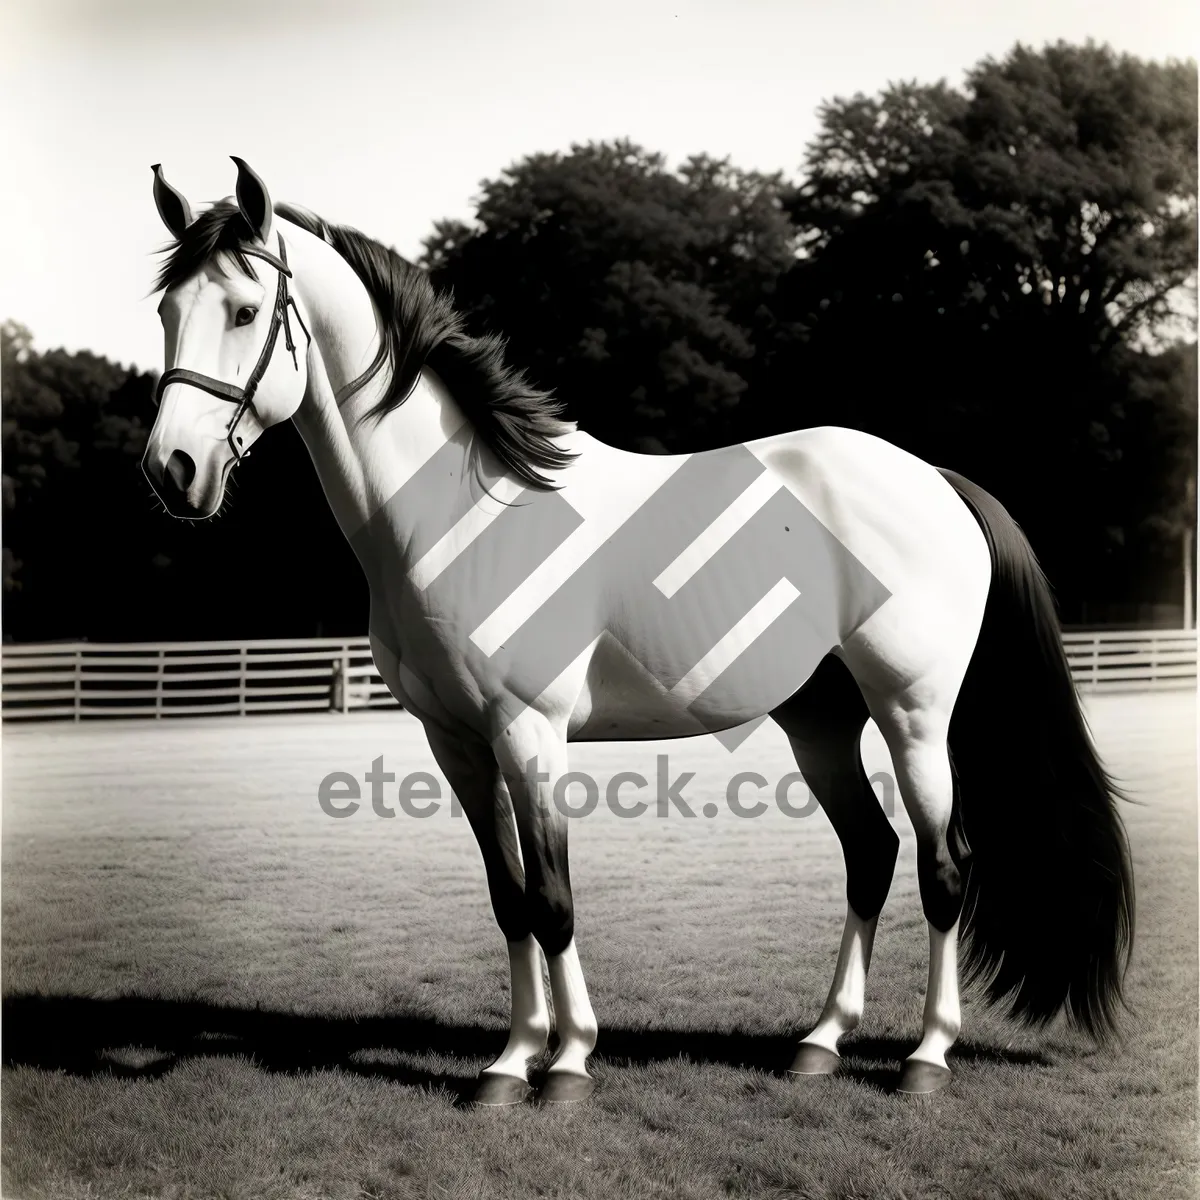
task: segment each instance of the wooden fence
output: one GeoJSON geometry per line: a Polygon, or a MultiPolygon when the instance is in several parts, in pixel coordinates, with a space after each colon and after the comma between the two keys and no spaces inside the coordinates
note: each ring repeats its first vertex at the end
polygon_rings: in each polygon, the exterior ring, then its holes
{"type": "Polygon", "coordinates": [[[374,668],[367,637],[344,639],[276,639],[252,641],[148,643],[54,643],[3,646],[0,692],[3,719],[33,718],[160,717],[321,710],[347,711],[396,704],[374,668]]]}
{"type": "Polygon", "coordinates": [[[1195,688],[1197,676],[1197,631],[1193,629],[1174,631],[1152,630],[1124,631],[1069,631],[1064,633],[1063,640],[1073,675],[1081,691],[1128,691],[1177,688],[1195,688]]]}
{"type": "MultiPolygon", "coordinates": [[[[374,668],[366,636],[346,639],[305,639],[145,644],[56,643],[3,646],[0,697],[3,719],[162,717],[227,714],[232,715],[313,710],[345,712],[396,705],[374,668]]],[[[1082,690],[1125,691],[1196,686],[1197,646],[1195,630],[1067,632],[1063,639],[1075,679],[1082,690]]]]}

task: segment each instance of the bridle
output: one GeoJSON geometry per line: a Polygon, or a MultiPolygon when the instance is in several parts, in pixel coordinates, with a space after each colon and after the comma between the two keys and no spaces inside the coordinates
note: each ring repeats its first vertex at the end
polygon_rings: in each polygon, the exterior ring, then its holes
{"type": "Polygon", "coordinates": [[[276,268],[279,274],[276,297],[266,341],[254,368],[242,387],[184,368],[171,368],[161,376],[156,390],[155,405],[160,404],[164,390],[173,384],[188,384],[237,406],[227,429],[227,441],[234,456],[234,466],[245,456],[239,449],[241,439],[235,439],[235,431],[247,410],[251,410],[255,392],[271,360],[281,327],[284,332],[286,349],[292,354],[295,370],[300,370],[287,309],[292,309],[308,343],[312,343],[311,336],[289,291],[287,281],[293,275],[287,264],[286,248],[281,234],[277,234],[279,253],[278,257],[266,249],[253,246],[240,246],[241,253],[261,258],[276,268]]]}

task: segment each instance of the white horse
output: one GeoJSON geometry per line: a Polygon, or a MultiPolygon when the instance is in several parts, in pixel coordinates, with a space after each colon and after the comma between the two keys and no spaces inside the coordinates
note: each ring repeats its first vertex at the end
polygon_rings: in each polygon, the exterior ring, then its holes
{"type": "Polygon", "coordinates": [[[809,428],[701,455],[647,456],[615,450],[559,419],[557,404],[505,364],[500,340],[473,338],[420,270],[362,234],[270,200],[264,183],[239,159],[236,195],[193,217],[187,202],[154,168],[157,207],[175,240],[160,277],[167,366],[142,467],[171,514],[199,520],[218,512],[230,470],[268,427],[293,418],[309,449],[331,508],[371,582],[370,634],[376,665],[395,697],[418,718],[476,833],[511,967],[511,1032],[505,1049],[478,1081],[478,1104],[515,1104],[530,1095],[529,1063],[546,1049],[551,1030],[539,949],[547,961],[558,1046],[539,1098],[561,1102],[586,1097],[597,1026],[575,944],[565,816],[551,800],[572,740],[663,738],[733,730],[768,714],[786,730],[801,770],[841,839],[848,876],[845,931],[826,1005],[790,1067],[796,1076],[836,1071],[839,1039],[860,1021],[876,923],[892,878],[899,842],[863,774],[858,741],[868,717],[881,729],[918,842],[919,885],[931,943],[922,1037],[901,1071],[899,1090],[929,1093],[951,1080],[946,1057],[960,1030],[958,951],[962,933],[966,967],[1016,1017],[1042,1023],[1061,1011],[1099,1038],[1112,1031],[1133,934],[1133,877],[1115,792],[1093,750],[1063,654],[1050,594],[1024,536],[998,503],[974,485],[860,431],[809,428]]]}

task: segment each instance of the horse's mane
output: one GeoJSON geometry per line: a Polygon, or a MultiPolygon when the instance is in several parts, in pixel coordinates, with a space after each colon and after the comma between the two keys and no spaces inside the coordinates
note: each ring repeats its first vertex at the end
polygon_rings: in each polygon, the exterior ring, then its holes
{"type": "MultiPolygon", "coordinates": [[[[560,417],[564,408],[550,393],[533,387],[522,371],[504,363],[504,340],[494,334],[475,338],[466,332],[462,315],[455,310],[451,296],[434,290],[426,272],[352,227],[332,225],[301,207],[281,203],[273,207],[278,216],[325,240],[346,260],[367,290],[381,318],[382,334],[380,349],[361,383],[388,367],[390,376],[385,393],[366,415],[378,419],[402,405],[410,393],[423,366],[435,370],[478,433],[507,469],[529,486],[543,490],[555,486],[540,473],[568,467],[575,455],[559,448],[551,439],[574,428],[560,417]]],[[[235,203],[224,199],[201,213],[169,248],[156,282],[156,290],[172,287],[195,274],[218,251],[230,254],[242,272],[257,279],[249,256],[242,252],[252,236],[235,203]]]]}

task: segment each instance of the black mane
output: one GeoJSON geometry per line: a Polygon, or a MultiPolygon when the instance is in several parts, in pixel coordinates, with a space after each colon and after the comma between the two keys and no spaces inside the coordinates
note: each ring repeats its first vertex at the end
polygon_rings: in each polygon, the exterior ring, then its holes
{"type": "MultiPolygon", "coordinates": [[[[474,337],[465,332],[463,317],[454,308],[451,295],[436,292],[425,271],[351,227],[331,225],[306,210],[281,203],[274,210],[278,216],[325,240],[345,259],[366,288],[380,316],[383,333],[379,351],[362,382],[388,367],[390,376],[385,393],[366,416],[380,418],[400,406],[409,395],[423,366],[435,370],[478,433],[506,468],[532,488],[547,489],[555,486],[540,472],[562,470],[575,458],[551,440],[574,427],[561,419],[562,405],[548,392],[535,388],[521,371],[504,363],[504,339],[494,335],[474,337]]],[[[224,199],[201,213],[171,247],[158,276],[155,290],[170,288],[193,276],[214,254],[227,251],[245,274],[256,279],[250,258],[241,251],[253,238],[235,203],[224,199]]]]}

